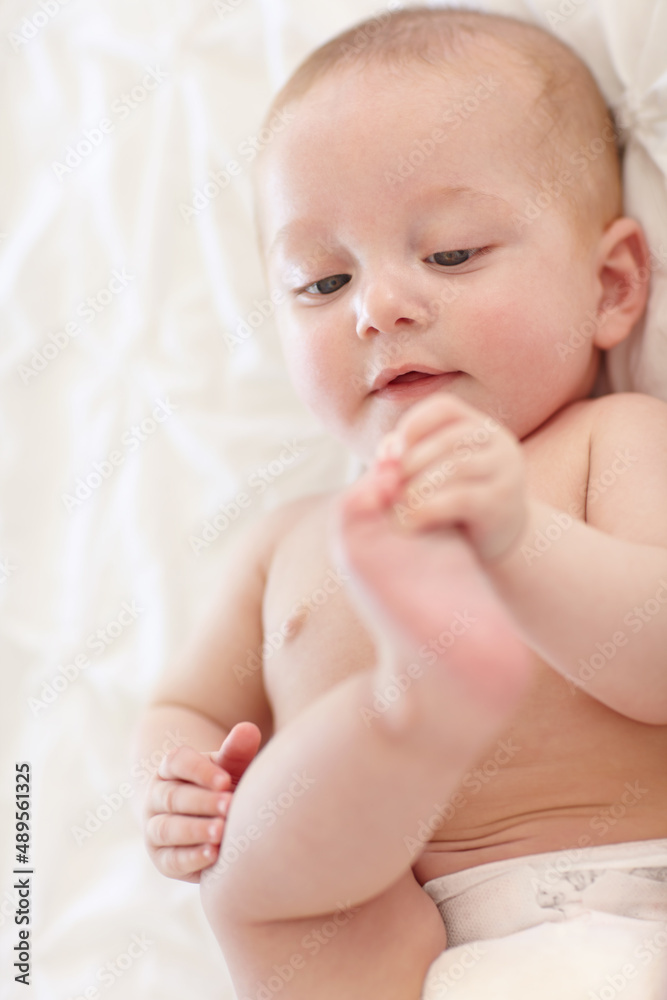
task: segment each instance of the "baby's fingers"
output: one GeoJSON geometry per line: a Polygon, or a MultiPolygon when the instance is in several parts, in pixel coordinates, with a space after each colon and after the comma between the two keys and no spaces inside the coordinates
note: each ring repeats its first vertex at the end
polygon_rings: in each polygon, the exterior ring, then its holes
{"type": "Polygon", "coordinates": [[[395,455],[401,454],[407,449],[423,438],[446,427],[452,427],[464,421],[477,423],[483,417],[482,413],[452,394],[435,393],[411,406],[399,419],[394,429],[387,437],[391,439],[391,443],[385,441],[381,448],[388,449],[395,455]]]}
{"type": "Polygon", "coordinates": [[[473,428],[470,424],[461,424],[454,427],[445,428],[418,442],[406,452],[401,461],[401,470],[405,483],[420,474],[427,476],[436,485],[441,485],[446,480],[462,472],[468,473],[473,466],[478,467],[486,466],[485,471],[489,471],[493,463],[500,464],[507,449],[502,448],[503,442],[497,437],[492,437],[492,431],[481,427],[473,428]]]}
{"type": "Polygon", "coordinates": [[[167,814],[158,814],[150,818],[146,826],[147,839],[150,846],[154,848],[177,846],[191,846],[205,844],[217,845],[221,842],[224,825],[224,820],[220,818],[213,819],[167,814]]]}
{"type": "Polygon", "coordinates": [[[178,779],[191,782],[204,788],[219,792],[231,788],[231,779],[228,773],[210,759],[210,757],[199,752],[188,746],[182,746],[167,754],[162,760],[158,769],[158,776],[168,780],[178,779]]]}
{"type": "Polygon", "coordinates": [[[154,853],[154,861],[159,871],[165,876],[191,882],[199,882],[201,871],[213,864],[217,857],[219,849],[217,845],[205,844],[200,844],[194,847],[166,847],[157,849],[154,853]]]}
{"type": "Polygon", "coordinates": [[[178,781],[167,781],[161,780],[154,786],[149,806],[150,814],[170,813],[196,817],[217,816],[226,816],[231,799],[232,793],[228,791],[220,793],[210,791],[188,782],[178,781]]]}
{"type": "Polygon", "coordinates": [[[245,721],[235,725],[224,740],[217,754],[211,755],[211,759],[220,767],[224,769],[230,776],[233,788],[235,788],[251,762],[258,753],[262,737],[261,731],[258,726],[253,723],[245,721]]]}

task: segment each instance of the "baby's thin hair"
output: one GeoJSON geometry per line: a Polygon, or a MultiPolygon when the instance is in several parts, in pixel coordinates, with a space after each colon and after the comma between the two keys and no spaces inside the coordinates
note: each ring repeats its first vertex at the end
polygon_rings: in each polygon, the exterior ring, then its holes
{"type": "Polygon", "coordinates": [[[461,59],[473,55],[480,63],[497,68],[499,57],[506,56],[509,67],[532,76],[539,86],[532,112],[520,137],[525,154],[525,166],[539,190],[568,168],[575,178],[562,188],[580,223],[605,226],[622,212],[620,160],[613,118],[590,71],[569,46],[539,27],[510,17],[455,8],[415,7],[403,10],[385,11],[348,29],[316,49],[297,68],[273,100],[265,121],[282,108],[296,104],[325,78],[340,73],[362,73],[369,67],[380,66],[397,75],[419,68],[444,74],[461,59]]]}

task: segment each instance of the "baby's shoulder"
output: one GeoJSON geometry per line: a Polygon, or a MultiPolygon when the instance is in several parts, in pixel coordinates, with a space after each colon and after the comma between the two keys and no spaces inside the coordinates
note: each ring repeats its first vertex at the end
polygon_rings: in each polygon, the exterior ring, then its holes
{"type": "Polygon", "coordinates": [[[623,392],[592,400],[590,411],[591,415],[586,520],[597,527],[635,542],[667,546],[667,530],[664,514],[667,504],[667,403],[644,394],[623,392]]]}
{"type": "Polygon", "coordinates": [[[667,402],[645,393],[627,391],[610,393],[587,401],[594,411],[600,414],[603,420],[606,417],[612,418],[620,414],[641,420],[646,418],[650,419],[657,415],[667,415],[667,402]]]}
{"type": "Polygon", "coordinates": [[[649,451],[655,447],[662,449],[667,443],[667,403],[659,399],[643,393],[631,392],[619,392],[609,394],[589,401],[589,415],[591,423],[591,446],[601,450],[617,447],[622,442],[648,445],[649,451]]]}
{"type": "Polygon", "coordinates": [[[648,394],[628,391],[611,393],[593,398],[582,399],[570,404],[556,414],[549,423],[576,428],[582,433],[589,432],[596,437],[602,437],[617,430],[620,424],[630,432],[639,432],[648,427],[661,426],[667,419],[667,403],[648,394]]]}
{"type": "Polygon", "coordinates": [[[335,492],[331,491],[306,495],[284,503],[263,515],[251,527],[248,540],[256,552],[265,569],[269,568],[276,550],[280,543],[300,525],[314,517],[323,517],[335,492]]]}

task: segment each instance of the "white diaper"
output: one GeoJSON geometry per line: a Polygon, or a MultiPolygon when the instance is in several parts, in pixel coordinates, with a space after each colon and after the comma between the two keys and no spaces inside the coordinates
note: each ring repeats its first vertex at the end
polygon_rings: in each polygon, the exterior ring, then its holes
{"type": "Polygon", "coordinates": [[[447,929],[448,947],[431,965],[421,996],[426,1000],[594,1000],[667,1000],[667,839],[608,845],[526,856],[483,865],[432,880],[423,887],[437,905],[447,929]]]}

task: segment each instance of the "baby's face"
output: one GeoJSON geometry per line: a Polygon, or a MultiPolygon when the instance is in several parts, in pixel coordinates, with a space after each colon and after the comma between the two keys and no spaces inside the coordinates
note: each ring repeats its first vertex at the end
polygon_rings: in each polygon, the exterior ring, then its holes
{"type": "Polygon", "coordinates": [[[284,294],[276,316],[288,366],[298,393],[331,430],[366,460],[406,409],[431,392],[450,392],[499,419],[522,439],[566,403],[590,394],[600,356],[590,340],[561,359],[558,348],[595,313],[600,291],[595,264],[596,239],[582,240],[563,196],[535,219],[525,220],[527,202],[534,203],[536,189],[525,167],[526,158],[540,156],[534,135],[526,136],[526,115],[534,111],[532,83],[519,81],[507,72],[459,67],[448,80],[420,70],[410,81],[379,68],[324,80],[297,105],[294,120],[275,141],[262,167],[260,208],[270,287],[284,294]]]}

